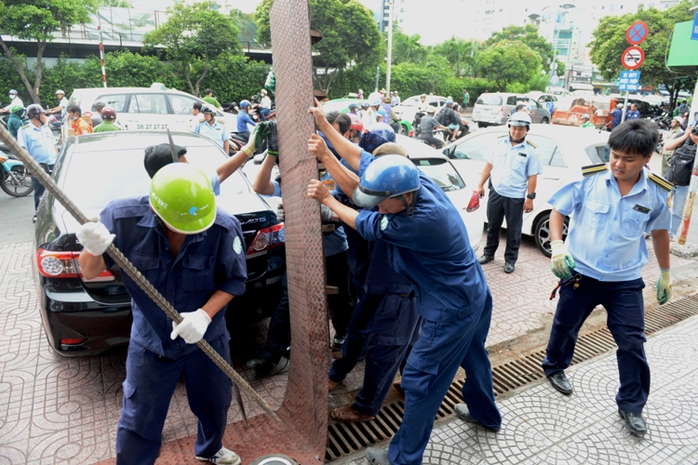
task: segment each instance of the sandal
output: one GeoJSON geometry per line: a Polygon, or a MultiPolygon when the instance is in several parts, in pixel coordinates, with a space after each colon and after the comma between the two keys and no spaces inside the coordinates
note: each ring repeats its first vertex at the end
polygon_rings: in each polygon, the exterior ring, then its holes
{"type": "Polygon", "coordinates": [[[342,381],[337,381],[333,380],[330,378],[328,378],[328,392],[330,392],[334,390],[341,382],[342,381]]]}
{"type": "Polygon", "coordinates": [[[345,406],[336,408],[330,412],[330,418],[335,421],[342,423],[349,423],[370,421],[376,418],[375,416],[365,415],[359,412],[354,409],[349,405],[345,406]]]}
{"type": "Polygon", "coordinates": [[[401,385],[401,378],[396,380],[392,383],[392,387],[398,391],[403,397],[405,393],[404,390],[401,385]]]}
{"type": "Polygon", "coordinates": [[[374,447],[369,447],[366,451],[366,457],[369,463],[373,465],[390,465],[389,457],[387,450],[374,447]]]}

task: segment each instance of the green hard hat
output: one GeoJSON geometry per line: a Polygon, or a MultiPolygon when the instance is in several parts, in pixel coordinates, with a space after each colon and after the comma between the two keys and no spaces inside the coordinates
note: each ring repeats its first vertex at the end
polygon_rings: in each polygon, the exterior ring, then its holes
{"type": "Polygon", "coordinates": [[[209,180],[202,171],[188,164],[182,163],[172,163],[157,171],[152,179],[149,199],[151,206],[157,215],[170,230],[184,234],[195,234],[205,231],[213,225],[216,217],[216,209],[215,196],[209,180]]]}

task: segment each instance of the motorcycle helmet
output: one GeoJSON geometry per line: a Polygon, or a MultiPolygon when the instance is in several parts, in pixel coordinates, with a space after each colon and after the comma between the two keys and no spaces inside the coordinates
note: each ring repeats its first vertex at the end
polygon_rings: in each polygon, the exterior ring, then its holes
{"type": "Polygon", "coordinates": [[[251,105],[249,101],[247,100],[242,100],[240,103],[240,108],[243,109],[250,106],[251,105]]]}
{"type": "Polygon", "coordinates": [[[356,109],[359,106],[355,103],[350,103],[348,107],[349,111],[356,109]]]}
{"type": "Polygon", "coordinates": [[[102,110],[101,115],[103,119],[113,120],[116,119],[116,113],[113,107],[107,106],[105,106],[102,110]]]}
{"type": "Polygon", "coordinates": [[[10,108],[10,112],[16,114],[20,115],[24,109],[22,106],[18,105],[15,105],[10,108]]]}
{"type": "Polygon", "coordinates": [[[368,100],[369,107],[370,106],[378,106],[382,103],[383,99],[382,95],[378,92],[374,92],[369,95],[368,100]]]}
{"type": "Polygon", "coordinates": [[[13,89],[10,89],[8,93],[10,96],[15,95],[15,97],[18,93],[17,90],[13,89]]]}
{"type": "Polygon", "coordinates": [[[96,100],[92,105],[91,110],[99,112],[101,110],[106,107],[106,102],[105,102],[101,100],[96,100]]]}
{"type": "Polygon", "coordinates": [[[411,160],[402,155],[394,154],[386,154],[374,160],[366,169],[361,177],[359,184],[354,191],[353,196],[354,203],[358,206],[365,208],[370,208],[389,198],[398,197],[406,193],[418,191],[421,186],[418,169],[411,160]]]}
{"type": "Polygon", "coordinates": [[[391,126],[385,123],[377,123],[372,125],[369,131],[362,134],[358,145],[367,152],[371,153],[379,146],[387,142],[395,142],[396,139],[394,130],[391,126]]]}
{"type": "Polygon", "coordinates": [[[210,114],[212,115],[215,114],[215,111],[211,106],[207,105],[203,105],[201,109],[201,113],[210,114]]]}
{"type": "Polygon", "coordinates": [[[453,100],[450,98],[449,98],[445,101],[445,105],[448,106],[453,104],[453,100]]]}
{"type": "Polygon", "coordinates": [[[529,128],[532,123],[530,116],[527,112],[521,111],[512,114],[509,118],[508,126],[524,126],[529,128]]]}
{"type": "Polygon", "coordinates": [[[173,231],[187,235],[200,233],[210,228],[214,223],[216,216],[216,207],[215,196],[208,178],[201,170],[185,163],[171,163],[157,171],[152,178],[149,198],[150,206],[167,227],[173,231]]]}
{"type": "Polygon", "coordinates": [[[56,90],[55,94],[57,95],[61,94],[65,95],[65,92],[61,89],[57,89],[59,90],[56,90]]]}
{"type": "Polygon", "coordinates": [[[352,114],[350,115],[351,123],[350,129],[359,132],[363,132],[364,127],[363,124],[361,120],[357,115],[352,114]]]}
{"type": "Polygon", "coordinates": [[[32,104],[27,107],[27,118],[32,119],[36,117],[41,114],[45,114],[45,111],[41,105],[37,104],[32,104]]]}

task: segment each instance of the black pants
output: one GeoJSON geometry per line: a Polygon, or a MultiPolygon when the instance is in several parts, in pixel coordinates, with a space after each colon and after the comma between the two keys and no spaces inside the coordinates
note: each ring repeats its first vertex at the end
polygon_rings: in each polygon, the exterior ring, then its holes
{"type": "Polygon", "coordinates": [[[484,251],[484,255],[490,257],[494,256],[499,244],[500,231],[504,218],[506,218],[507,224],[507,237],[505,255],[505,261],[512,264],[516,263],[521,242],[522,221],[523,213],[523,206],[525,199],[510,198],[499,195],[494,188],[490,188],[490,192],[487,209],[488,225],[487,232],[487,241],[484,251]]]}
{"type": "Polygon", "coordinates": [[[347,333],[348,326],[352,315],[354,306],[349,291],[349,271],[346,252],[342,252],[325,258],[326,270],[326,281],[328,286],[337,286],[339,293],[328,295],[328,307],[333,326],[338,337],[344,337],[347,333]]]}

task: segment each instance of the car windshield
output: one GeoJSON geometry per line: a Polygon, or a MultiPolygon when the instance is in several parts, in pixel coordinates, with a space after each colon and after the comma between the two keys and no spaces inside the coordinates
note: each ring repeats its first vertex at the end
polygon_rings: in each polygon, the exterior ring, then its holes
{"type": "MultiPolygon", "coordinates": [[[[143,147],[155,143],[151,137],[145,145],[135,144],[121,137],[117,143],[113,138],[107,141],[108,148],[104,148],[105,143],[98,139],[70,146],[71,153],[67,164],[59,163],[57,176],[61,178],[62,187],[66,195],[73,200],[80,209],[86,211],[99,211],[111,201],[115,199],[147,195],[149,191],[150,179],[143,165],[144,153],[143,147]]],[[[189,163],[201,169],[209,178],[216,173],[216,169],[225,159],[224,154],[211,144],[198,138],[193,141],[201,145],[185,144],[175,136],[176,144],[187,145],[188,150],[186,156],[189,163]]],[[[221,204],[226,203],[225,199],[240,193],[249,193],[250,189],[242,175],[237,173],[221,184],[221,204]]],[[[143,139],[137,136],[137,140],[143,139]]]]}
{"type": "Polygon", "coordinates": [[[482,105],[502,105],[502,96],[494,94],[482,94],[478,99],[476,103],[482,105]]]}
{"type": "Polygon", "coordinates": [[[428,159],[414,159],[412,160],[419,169],[436,183],[440,187],[446,192],[460,190],[465,188],[465,183],[452,165],[447,160],[439,158],[430,158],[428,159]]]}

